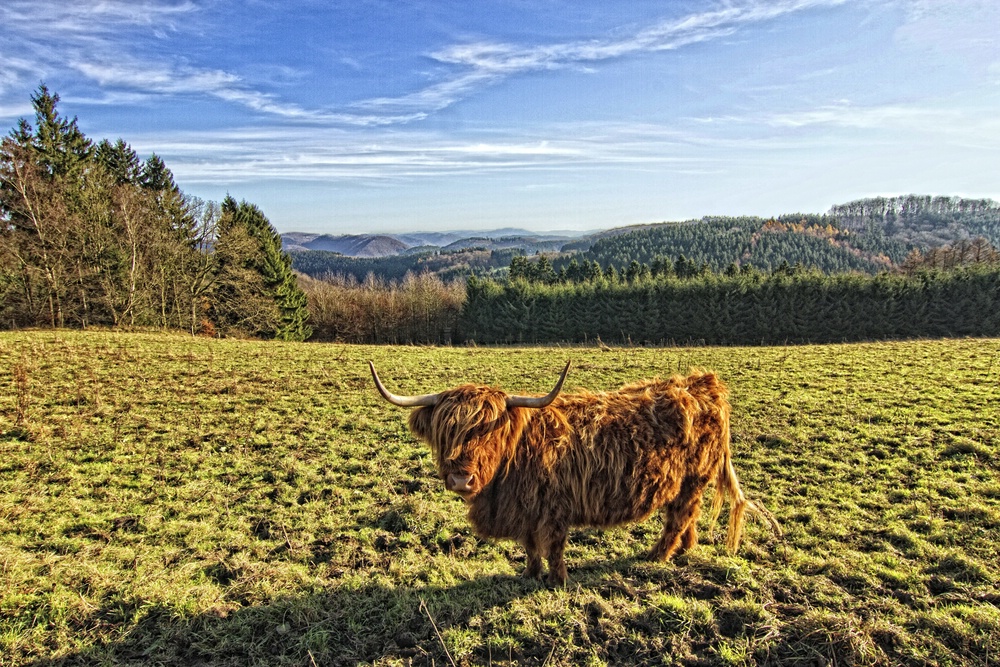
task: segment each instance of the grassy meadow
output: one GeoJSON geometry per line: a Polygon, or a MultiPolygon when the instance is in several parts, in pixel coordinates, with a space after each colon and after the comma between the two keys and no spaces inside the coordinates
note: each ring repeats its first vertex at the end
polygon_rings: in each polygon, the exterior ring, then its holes
{"type": "Polygon", "coordinates": [[[377,347],[200,339],[178,334],[37,331],[0,333],[0,665],[106,664],[299,665],[996,665],[1000,655],[1000,339],[981,339],[790,347],[641,349],[377,347]],[[695,549],[671,563],[647,563],[642,557],[659,532],[659,518],[611,531],[574,530],[567,553],[570,583],[558,591],[518,577],[525,558],[519,545],[479,541],[465,522],[463,504],[436,479],[430,455],[406,430],[407,411],[384,403],[374,392],[365,363],[374,360],[387,387],[399,393],[424,393],[475,380],[520,393],[547,392],[567,359],[575,362],[565,388],[613,389],[633,379],[701,367],[716,370],[732,388],[735,466],[747,495],[771,508],[786,532],[780,540],[752,521],[739,554],[726,553],[719,527],[695,549]]]}

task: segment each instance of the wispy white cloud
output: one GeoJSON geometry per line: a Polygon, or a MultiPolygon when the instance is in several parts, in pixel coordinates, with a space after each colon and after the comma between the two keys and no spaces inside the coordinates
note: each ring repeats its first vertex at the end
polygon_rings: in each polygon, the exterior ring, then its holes
{"type": "Polygon", "coordinates": [[[844,102],[793,111],[689,119],[694,125],[706,127],[705,136],[712,145],[730,145],[735,153],[764,152],[778,154],[789,149],[802,150],[812,147],[818,154],[833,154],[853,145],[859,153],[871,151],[873,146],[895,146],[897,150],[917,151],[927,155],[953,150],[967,150],[977,154],[1000,150],[1000,118],[995,115],[996,100],[962,106],[939,100],[912,103],[863,106],[844,102]]]}
{"type": "Polygon", "coordinates": [[[332,182],[370,182],[454,175],[464,176],[532,171],[569,172],[612,165],[625,168],[641,169],[653,165],[671,171],[705,169],[729,159],[721,154],[714,158],[696,155],[690,142],[673,129],[643,125],[589,127],[573,124],[546,128],[531,136],[512,134],[453,136],[417,130],[404,132],[372,129],[361,133],[352,129],[298,126],[247,128],[229,131],[171,133],[132,137],[130,142],[140,153],[154,150],[166,159],[179,179],[186,183],[228,183],[267,180],[332,182]]]}
{"type": "Polygon", "coordinates": [[[187,0],[101,0],[94,2],[67,2],[63,0],[6,0],[0,7],[0,17],[8,28],[22,32],[28,29],[35,31],[44,26],[44,33],[66,37],[74,35],[88,38],[98,35],[115,34],[125,26],[155,26],[157,30],[166,31],[177,29],[181,20],[199,11],[197,5],[187,0]]]}
{"type": "Polygon", "coordinates": [[[89,60],[104,64],[128,53],[133,45],[144,42],[132,32],[133,28],[161,34],[178,29],[198,8],[188,0],[101,0],[93,2],[67,2],[63,0],[7,0],[0,4],[0,23],[3,27],[4,38],[0,42],[0,94],[17,87],[36,84],[39,80],[64,70],[74,62],[89,60]]]}
{"type": "Polygon", "coordinates": [[[413,128],[407,131],[294,126],[247,128],[229,131],[176,133],[133,138],[132,143],[140,152],[154,150],[166,158],[179,178],[189,184],[213,184],[258,181],[298,181],[356,183],[489,174],[546,173],[544,183],[559,173],[576,174],[595,169],[654,173],[662,175],[709,175],[768,164],[784,164],[793,154],[806,161],[841,153],[853,146],[862,151],[881,144],[887,150],[923,150],[932,145],[952,151],[965,145],[1000,147],[1000,119],[993,120],[985,108],[981,114],[945,108],[893,105],[862,107],[844,103],[792,112],[684,120],[668,125],[650,123],[563,123],[523,130],[493,128],[490,132],[447,135],[413,128]]]}
{"type": "Polygon", "coordinates": [[[124,62],[119,58],[116,62],[77,61],[69,63],[71,67],[103,86],[135,89],[157,94],[169,94],[198,92],[212,93],[240,84],[240,79],[236,75],[215,69],[199,69],[180,66],[153,65],[139,62],[124,62]]]}
{"type": "Polygon", "coordinates": [[[733,125],[747,127],[753,126],[789,130],[824,128],[848,130],[869,130],[887,133],[908,133],[921,136],[966,136],[990,143],[1000,142],[1000,118],[996,117],[993,107],[988,105],[981,107],[970,105],[963,107],[932,102],[862,106],[843,101],[839,103],[786,112],[764,112],[739,116],[734,115],[692,119],[697,124],[733,125]]]}
{"type": "Polygon", "coordinates": [[[363,125],[386,121],[354,115],[335,115],[306,109],[298,105],[281,101],[274,95],[255,90],[237,74],[220,69],[193,66],[176,58],[164,57],[154,60],[138,56],[128,48],[130,38],[122,30],[134,28],[148,30],[155,38],[197,23],[191,19],[201,9],[188,0],[102,0],[98,2],[66,2],[62,0],[11,0],[0,6],[0,21],[13,37],[11,49],[33,54],[34,58],[8,56],[0,46],[0,92],[29,78],[37,80],[50,71],[66,67],[97,83],[109,99],[121,100],[123,94],[146,96],[206,95],[266,114],[290,119],[349,122],[363,125]]]}
{"type": "Polygon", "coordinates": [[[0,53],[0,94],[3,94],[6,90],[15,86],[24,77],[36,71],[33,61],[28,59],[7,54],[0,53]]]}
{"type": "Polygon", "coordinates": [[[16,103],[8,105],[0,103],[0,119],[13,119],[29,117],[33,112],[31,105],[27,103],[16,103]]]}
{"type": "Polygon", "coordinates": [[[954,125],[962,120],[962,113],[956,109],[941,109],[896,105],[887,105],[863,107],[845,103],[800,111],[759,116],[759,120],[765,124],[776,127],[799,128],[821,125],[861,129],[920,129],[954,125]]]}
{"type": "Polygon", "coordinates": [[[117,90],[123,89],[147,95],[167,96],[174,95],[207,95],[261,112],[290,119],[307,120],[333,120],[330,115],[306,109],[295,104],[281,102],[276,96],[256,91],[248,86],[235,74],[217,69],[196,68],[185,65],[158,64],[139,62],[124,62],[119,58],[116,62],[81,61],[71,62],[70,66],[106,89],[117,90]]]}
{"type": "MultiPolygon", "coordinates": [[[[402,124],[416,122],[506,78],[546,69],[591,68],[605,61],[673,49],[733,34],[743,27],[812,8],[839,5],[849,0],[745,0],[720,4],[711,9],[665,20],[631,31],[584,40],[522,45],[487,41],[447,45],[426,54],[439,68],[428,85],[402,95],[378,96],[343,105],[340,109],[308,108],[257,88],[238,73],[194,64],[173,55],[141,56],[121,34],[123,29],[144,30],[156,37],[175,31],[194,30],[201,7],[190,0],[102,0],[92,3],[78,3],[61,0],[9,0],[0,6],[0,21],[25,51],[34,53],[35,61],[14,62],[0,78],[0,89],[48,70],[67,66],[99,84],[109,94],[125,92],[153,96],[209,96],[259,113],[293,121],[364,126],[402,124]],[[37,31],[37,25],[45,25],[45,31],[37,31]]],[[[0,62],[11,59],[0,46],[0,62]]]]}
{"type": "Polygon", "coordinates": [[[577,67],[589,67],[601,62],[647,53],[678,49],[688,45],[732,35],[742,27],[812,8],[841,5],[849,0],[753,0],[735,4],[727,3],[721,7],[659,22],[627,35],[547,44],[521,45],[486,41],[452,45],[430,53],[429,57],[441,65],[451,67],[454,71],[442,79],[416,92],[394,97],[380,97],[360,102],[358,106],[371,109],[420,109],[434,111],[444,109],[480,89],[516,75],[536,71],[577,67]]]}
{"type": "MultiPolygon", "coordinates": [[[[237,73],[218,68],[197,66],[178,56],[143,56],[131,43],[143,44],[146,40],[125,35],[124,30],[144,30],[155,38],[198,24],[195,16],[201,9],[194,2],[170,0],[105,0],[82,3],[59,0],[11,0],[0,4],[0,25],[5,25],[5,41],[0,44],[0,96],[7,90],[35,84],[52,72],[73,71],[98,84],[101,94],[87,96],[90,103],[106,103],[156,101],[169,97],[209,97],[287,121],[365,126],[375,126],[407,123],[426,118],[423,112],[387,113],[310,109],[255,87],[237,73]]],[[[290,69],[278,67],[287,79],[290,69]]],[[[23,105],[8,104],[12,108],[22,109],[23,105]]]]}

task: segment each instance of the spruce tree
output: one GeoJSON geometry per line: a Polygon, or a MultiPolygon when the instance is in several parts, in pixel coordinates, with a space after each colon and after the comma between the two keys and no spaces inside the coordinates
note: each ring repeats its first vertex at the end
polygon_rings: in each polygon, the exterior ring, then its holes
{"type": "Polygon", "coordinates": [[[43,166],[51,176],[79,177],[89,164],[94,150],[93,143],[79,130],[76,117],[71,120],[58,114],[57,107],[60,98],[57,94],[51,93],[43,83],[31,98],[36,118],[34,145],[39,164],[43,166]]]}
{"type": "Polygon", "coordinates": [[[120,138],[113,144],[106,139],[98,143],[95,153],[96,159],[107,171],[117,184],[138,184],[141,170],[141,163],[137,154],[124,140],[120,138]]]}
{"type": "Polygon", "coordinates": [[[263,213],[256,205],[227,196],[222,205],[222,215],[219,225],[219,241],[223,255],[219,268],[229,276],[228,296],[237,300],[219,309],[232,315],[237,315],[241,300],[237,295],[246,295],[251,297],[247,303],[254,312],[261,312],[258,299],[272,302],[275,310],[268,308],[273,314],[262,321],[256,320],[253,333],[283,340],[299,341],[307,339],[313,330],[307,325],[308,313],[305,294],[298,286],[289,255],[281,250],[281,237],[263,213]],[[253,295],[247,295],[247,282],[258,284],[253,290],[261,293],[253,295]],[[242,285],[232,283],[242,280],[242,285]]]}

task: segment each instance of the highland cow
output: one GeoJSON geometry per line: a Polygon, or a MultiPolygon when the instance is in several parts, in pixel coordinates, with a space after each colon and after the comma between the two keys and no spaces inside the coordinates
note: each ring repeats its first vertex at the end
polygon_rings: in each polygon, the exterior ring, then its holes
{"type": "Polygon", "coordinates": [[[748,501],[742,492],[731,461],[728,389],[713,373],[697,372],[664,380],[642,380],[612,392],[560,394],[570,365],[566,366],[554,389],[544,397],[511,396],[496,388],[470,384],[424,396],[397,396],[386,390],[370,362],[373,379],[380,394],[394,405],[414,408],[408,420],[412,432],[431,447],[438,471],[447,488],[467,501],[469,520],[479,537],[516,539],[527,552],[526,577],[541,577],[543,557],[549,562],[548,583],[563,585],[568,575],[563,555],[570,527],[582,526],[604,528],[643,520],[659,509],[663,519],[663,531],[648,556],[662,561],[697,544],[696,526],[706,486],[715,482],[712,523],[719,517],[725,497],[731,500],[726,546],[735,551],[740,542],[747,509],[761,515],[779,535],[779,526],[769,511],[748,501]]]}

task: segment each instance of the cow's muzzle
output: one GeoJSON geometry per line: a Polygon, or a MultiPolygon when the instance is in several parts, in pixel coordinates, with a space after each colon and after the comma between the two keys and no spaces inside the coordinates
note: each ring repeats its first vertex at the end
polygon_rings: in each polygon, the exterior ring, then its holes
{"type": "Polygon", "coordinates": [[[476,480],[474,475],[462,475],[451,473],[446,477],[446,488],[450,491],[461,494],[466,494],[476,492],[475,484],[476,480]]]}

